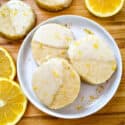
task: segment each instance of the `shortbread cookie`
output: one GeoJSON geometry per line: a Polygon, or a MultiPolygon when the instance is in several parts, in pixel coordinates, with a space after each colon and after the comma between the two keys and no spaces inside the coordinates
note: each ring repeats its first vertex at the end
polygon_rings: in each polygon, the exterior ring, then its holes
{"type": "Polygon", "coordinates": [[[68,52],[69,57],[72,64],[76,71],[79,73],[83,80],[87,81],[88,83],[95,84],[99,84],[103,83],[110,78],[115,71],[116,71],[117,65],[115,57],[113,52],[108,45],[108,44],[100,39],[93,35],[88,35],[90,36],[85,37],[82,39],[78,40],[70,45],[68,52]]]}
{"type": "Polygon", "coordinates": [[[55,23],[51,24],[48,24],[40,26],[34,34],[32,40],[31,45],[33,56],[35,60],[38,64],[40,64],[50,58],[55,57],[60,57],[67,58],[67,49],[69,45],[73,40],[73,35],[70,29],[67,28],[61,25],[57,24],[53,24],[55,23]]]}
{"type": "Polygon", "coordinates": [[[75,100],[79,93],[80,87],[80,80],[79,76],[74,70],[70,64],[66,60],[59,58],[52,58],[42,64],[41,65],[41,66],[37,68],[35,72],[33,73],[32,80],[33,89],[36,95],[40,100],[43,104],[52,109],[57,109],[62,108],[70,104],[75,100]]]}
{"type": "Polygon", "coordinates": [[[0,34],[9,39],[15,40],[23,38],[29,31],[34,25],[35,23],[35,15],[33,11],[30,6],[19,0],[13,0],[11,1],[10,1],[6,3],[0,7],[0,34]]]}
{"type": "Polygon", "coordinates": [[[40,7],[49,11],[58,11],[63,9],[69,7],[72,1],[73,0],[36,0],[36,1],[40,7]]]}

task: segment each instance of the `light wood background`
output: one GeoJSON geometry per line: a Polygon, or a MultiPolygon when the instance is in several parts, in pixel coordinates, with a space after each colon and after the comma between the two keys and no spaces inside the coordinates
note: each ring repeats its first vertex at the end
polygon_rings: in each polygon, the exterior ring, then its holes
{"type": "MultiPolygon", "coordinates": [[[[123,66],[123,74],[119,89],[111,101],[100,111],[93,115],[86,118],[79,119],[75,120],[68,120],[60,119],[49,116],[45,113],[41,112],[37,109],[29,102],[26,112],[24,116],[17,125],[67,125],[71,124],[72,125],[125,125],[125,69],[123,66]]],[[[94,20],[106,28],[111,34],[115,39],[120,49],[123,61],[123,64],[125,64],[125,4],[124,6],[120,13],[119,13],[115,16],[108,18],[98,18],[90,14],[87,10],[84,3],[84,0],[73,0],[71,7],[62,11],[53,13],[49,12],[39,9],[34,1],[35,0],[23,0],[27,3],[31,5],[35,12],[37,16],[37,24],[51,17],[52,17],[65,14],[71,14],[80,15],[94,20]]],[[[16,61],[19,49],[22,42],[22,40],[16,41],[18,42],[11,43],[6,39],[0,38],[0,45],[8,49],[8,50],[12,55],[16,61]]],[[[0,0],[0,5],[8,1],[6,0],[0,0]]]]}

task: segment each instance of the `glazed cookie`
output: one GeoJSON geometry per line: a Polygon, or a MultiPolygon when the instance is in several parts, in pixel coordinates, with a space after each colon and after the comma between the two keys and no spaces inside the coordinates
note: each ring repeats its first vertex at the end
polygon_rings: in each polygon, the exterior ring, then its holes
{"type": "Polygon", "coordinates": [[[58,11],[63,9],[69,7],[72,1],[73,0],[36,0],[37,3],[40,7],[49,11],[58,11]]]}
{"type": "Polygon", "coordinates": [[[72,65],[78,73],[79,73],[83,80],[87,81],[88,83],[95,84],[99,84],[103,83],[110,78],[115,71],[116,71],[117,65],[115,57],[113,52],[110,48],[106,42],[105,42],[93,35],[90,35],[82,39],[78,40],[70,45],[68,52],[69,57],[72,64],[72,65]]]}
{"type": "Polygon", "coordinates": [[[23,38],[30,30],[34,25],[35,23],[35,15],[33,11],[30,6],[21,1],[17,0],[14,0],[10,1],[0,7],[0,34],[5,37],[9,39],[16,40],[23,38]]]}
{"type": "Polygon", "coordinates": [[[79,76],[74,70],[70,64],[66,60],[59,58],[52,58],[42,64],[41,65],[41,66],[37,68],[35,72],[33,73],[32,80],[33,89],[35,93],[42,103],[48,107],[52,109],[57,109],[62,108],[70,104],[75,100],[79,93],[80,89],[80,80],[79,76]]]}
{"type": "Polygon", "coordinates": [[[55,57],[60,57],[67,58],[67,49],[69,45],[73,40],[73,35],[70,29],[67,28],[61,25],[57,24],[53,24],[55,23],[51,24],[48,24],[40,26],[41,27],[37,29],[33,36],[32,40],[31,45],[33,56],[35,60],[38,64],[40,64],[50,58],[55,57]]]}

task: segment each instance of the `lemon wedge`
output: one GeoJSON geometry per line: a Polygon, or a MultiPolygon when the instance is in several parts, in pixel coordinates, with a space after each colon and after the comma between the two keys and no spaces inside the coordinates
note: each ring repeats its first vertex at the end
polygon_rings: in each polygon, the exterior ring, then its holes
{"type": "Polygon", "coordinates": [[[14,79],[14,78],[16,74],[16,68],[14,62],[12,58],[8,52],[7,50],[2,47],[0,47],[0,77],[9,78],[10,79],[14,79]]]}
{"type": "Polygon", "coordinates": [[[116,14],[122,9],[124,2],[124,0],[85,0],[85,3],[89,11],[96,16],[101,17],[108,17],[112,16],[116,14]]]}
{"type": "Polygon", "coordinates": [[[15,82],[9,79],[4,78],[0,78],[0,125],[15,125],[20,119],[24,113],[26,108],[27,102],[27,100],[23,94],[18,84],[15,82]]]}

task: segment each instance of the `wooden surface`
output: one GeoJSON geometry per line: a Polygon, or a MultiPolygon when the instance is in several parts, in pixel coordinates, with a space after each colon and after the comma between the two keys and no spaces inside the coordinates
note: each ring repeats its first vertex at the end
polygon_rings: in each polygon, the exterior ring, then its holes
{"type": "MultiPolygon", "coordinates": [[[[65,120],[52,117],[42,112],[41,112],[37,109],[31,104],[29,102],[26,112],[24,116],[18,124],[19,125],[70,125],[68,124],[77,125],[125,125],[125,71],[124,73],[125,69],[123,66],[123,74],[120,86],[117,92],[111,101],[100,111],[93,115],[86,118],[79,119],[75,120],[65,120]]],[[[106,28],[111,34],[115,39],[120,49],[123,61],[123,64],[125,64],[125,5],[120,13],[110,18],[105,18],[103,19],[92,16],[87,10],[84,4],[84,0],[73,0],[73,2],[70,8],[64,10],[64,11],[53,13],[42,10],[38,8],[34,1],[35,0],[23,0],[27,3],[31,5],[37,15],[37,24],[51,17],[58,16],[56,15],[71,14],[80,15],[94,20],[106,28]]],[[[8,43],[8,40],[1,38],[0,39],[0,45],[6,48],[7,48],[14,58],[16,63],[16,61],[17,57],[20,46],[22,42],[21,40],[13,43],[8,43]]],[[[0,4],[2,4],[8,0],[0,0],[0,4]]]]}

